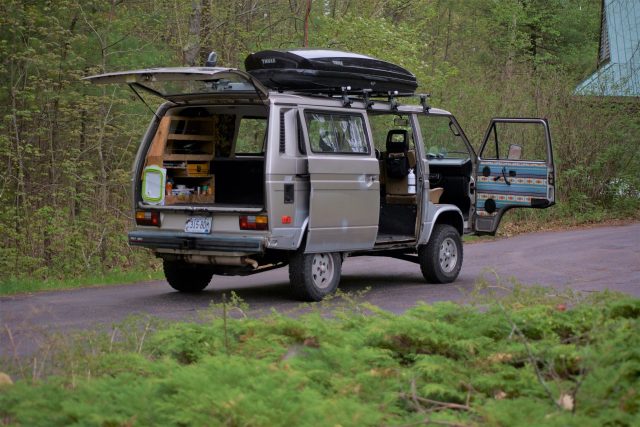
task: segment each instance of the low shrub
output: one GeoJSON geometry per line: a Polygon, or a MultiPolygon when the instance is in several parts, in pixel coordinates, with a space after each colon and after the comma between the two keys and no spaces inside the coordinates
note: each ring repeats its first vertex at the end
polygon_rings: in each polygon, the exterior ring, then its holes
{"type": "Polygon", "coordinates": [[[246,307],[233,307],[239,300],[212,307],[201,323],[172,323],[141,318],[132,319],[108,332],[78,338],[73,351],[32,358],[37,367],[4,363],[15,384],[0,385],[0,425],[78,425],[113,426],[136,425],[327,426],[400,425],[494,426],[534,425],[636,425],[640,424],[640,301],[611,293],[586,297],[545,288],[522,289],[517,284],[479,287],[470,306],[450,303],[419,304],[400,316],[351,300],[338,311],[328,312],[323,305],[308,306],[295,318],[275,313],[259,318],[246,317],[246,307]],[[498,286],[502,297],[492,293],[498,286]]]}

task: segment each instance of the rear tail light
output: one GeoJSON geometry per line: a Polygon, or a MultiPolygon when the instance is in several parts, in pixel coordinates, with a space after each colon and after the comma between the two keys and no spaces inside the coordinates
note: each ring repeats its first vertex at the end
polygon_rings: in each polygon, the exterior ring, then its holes
{"type": "Polygon", "coordinates": [[[160,212],[141,211],[137,211],[135,216],[137,225],[146,226],[153,226],[160,227],[160,212]]]}
{"type": "Polygon", "coordinates": [[[268,216],[239,216],[239,226],[241,230],[268,230],[268,216]]]}

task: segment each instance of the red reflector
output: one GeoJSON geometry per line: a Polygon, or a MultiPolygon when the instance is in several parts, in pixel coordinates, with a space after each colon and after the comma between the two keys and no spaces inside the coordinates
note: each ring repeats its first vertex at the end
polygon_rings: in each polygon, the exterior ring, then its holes
{"type": "Polygon", "coordinates": [[[239,225],[240,229],[244,230],[249,229],[249,224],[246,216],[241,216],[239,219],[239,225]]]}
{"type": "Polygon", "coordinates": [[[268,230],[268,216],[239,216],[239,226],[241,230],[268,230]]]}
{"type": "Polygon", "coordinates": [[[148,226],[155,226],[160,227],[160,213],[158,212],[140,211],[136,211],[135,217],[137,225],[148,226]]]}
{"type": "Polygon", "coordinates": [[[287,215],[285,215],[281,217],[281,223],[284,224],[291,224],[292,222],[292,217],[287,215]]]}

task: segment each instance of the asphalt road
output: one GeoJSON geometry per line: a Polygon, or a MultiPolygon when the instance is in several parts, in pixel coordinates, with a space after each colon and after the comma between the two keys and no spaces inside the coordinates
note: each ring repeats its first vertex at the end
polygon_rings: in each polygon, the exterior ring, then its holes
{"type": "MultiPolygon", "coordinates": [[[[493,277],[495,273],[503,279],[514,277],[524,285],[539,284],[590,292],[608,289],[640,297],[640,223],[629,225],[527,234],[491,241],[465,245],[462,271],[457,281],[448,285],[426,285],[417,264],[389,258],[369,257],[348,258],[344,264],[340,289],[349,292],[358,292],[370,287],[361,299],[398,314],[421,301],[429,302],[464,299],[481,277],[493,277]]],[[[143,313],[170,319],[193,318],[199,310],[205,309],[213,302],[220,303],[223,294],[233,290],[256,312],[293,310],[300,304],[289,299],[287,268],[246,277],[216,277],[205,291],[196,295],[181,294],[172,290],[164,280],[134,284],[20,295],[0,298],[0,314],[2,326],[0,333],[0,355],[7,355],[16,349],[20,353],[29,353],[37,344],[40,336],[56,331],[64,332],[117,322],[132,314],[143,313]],[[10,331],[13,341],[8,340],[10,331]]]]}

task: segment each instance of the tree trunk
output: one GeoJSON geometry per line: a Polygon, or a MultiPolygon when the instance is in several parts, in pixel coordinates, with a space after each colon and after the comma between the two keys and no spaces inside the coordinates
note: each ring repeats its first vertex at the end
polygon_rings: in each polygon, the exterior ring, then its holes
{"type": "Polygon", "coordinates": [[[451,23],[452,11],[451,7],[449,7],[448,10],[447,26],[446,39],[445,45],[444,56],[443,60],[446,61],[448,60],[448,55],[450,44],[451,23]]]}
{"type": "Polygon", "coordinates": [[[202,4],[200,0],[192,0],[192,12],[189,19],[189,27],[187,39],[187,42],[183,49],[183,64],[189,66],[196,66],[199,58],[201,42],[202,4]]]}
{"type": "Polygon", "coordinates": [[[307,48],[308,46],[308,39],[309,21],[311,12],[311,8],[312,0],[307,0],[306,11],[305,9],[304,30],[304,47],[307,48]]]}
{"type": "Polygon", "coordinates": [[[512,18],[512,23],[510,30],[510,37],[509,50],[505,67],[505,75],[508,80],[512,77],[514,68],[514,62],[516,54],[517,25],[517,16],[514,14],[512,18]]]}
{"type": "Polygon", "coordinates": [[[23,216],[21,212],[25,204],[25,169],[23,157],[22,145],[20,128],[18,123],[17,110],[17,99],[15,87],[12,85],[11,93],[12,111],[12,124],[14,129],[15,149],[16,180],[15,193],[15,205],[14,220],[15,234],[14,243],[15,253],[14,266],[14,275],[19,276],[21,272],[19,260],[21,256],[19,236],[22,236],[22,222],[23,216]]]}

